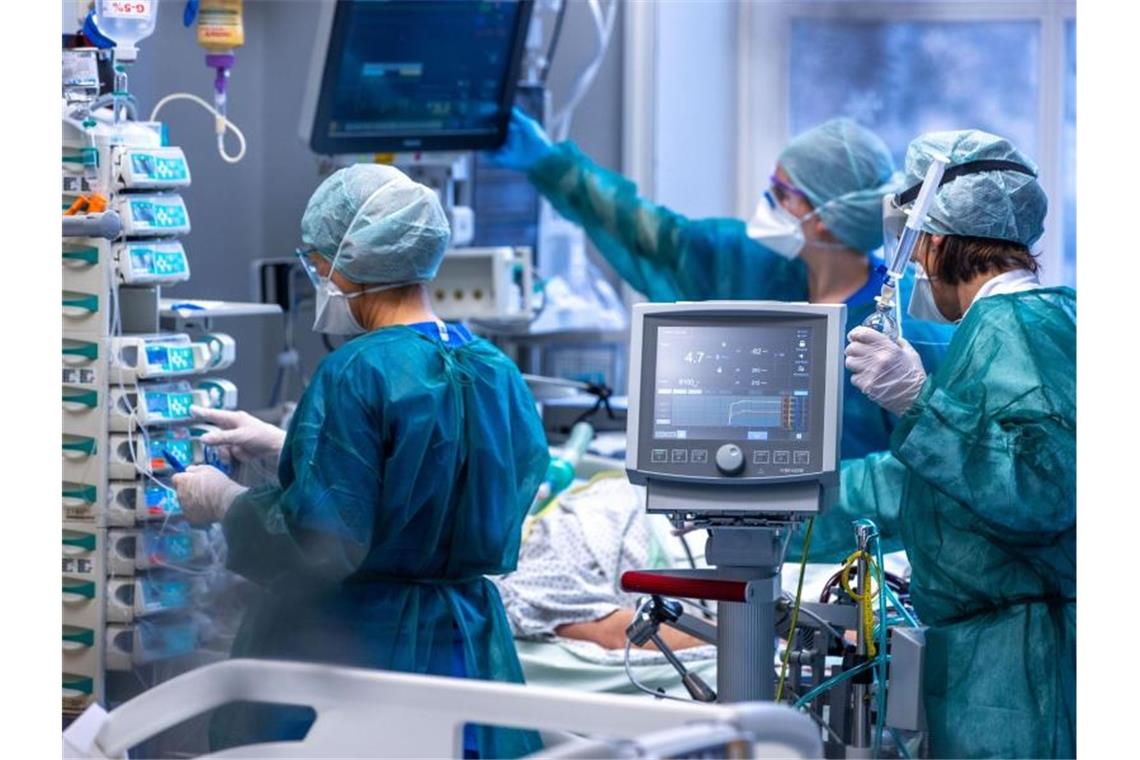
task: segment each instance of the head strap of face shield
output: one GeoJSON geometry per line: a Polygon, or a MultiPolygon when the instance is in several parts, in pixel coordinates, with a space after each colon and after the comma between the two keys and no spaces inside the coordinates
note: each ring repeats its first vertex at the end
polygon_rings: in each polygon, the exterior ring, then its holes
{"type": "MultiPolygon", "coordinates": [[[[979,173],[997,171],[1011,171],[1027,175],[1036,178],[1038,174],[1024,165],[1016,162],[1003,160],[986,159],[968,162],[950,167],[946,169],[939,185],[940,187],[959,177],[979,173]]],[[[895,196],[895,202],[900,207],[905,206],[915,201],[918,195],[922,185],[921,181],[895,196]]]]}

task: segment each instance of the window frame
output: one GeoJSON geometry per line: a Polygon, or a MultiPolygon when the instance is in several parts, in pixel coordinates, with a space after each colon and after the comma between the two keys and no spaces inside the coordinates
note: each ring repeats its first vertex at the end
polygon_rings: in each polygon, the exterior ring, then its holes
{"type": "Polygon", "coordinates": [[[1033,156],[1039,167],[1041,183],[1051,201],[1040,256],[1042,282],[1059,285],[1064,272],[1063,199],[1063,160],[1064,80],[1066,72],[1065,24],[1076,19],[1076,0],[1006,0],[1002,2],[978,2],[971,0],[853,2],[849,0],[755,0],[738,4],[739,24],[745,39],[737,89],[741,101],[739,125],[740,170],[737,174],[736,214],[745,219],[765,186],[778,154],[789,138],[791,24],[797,20],[871,20],[916,22],[1037,21],[1040,25],[1039,90],[1037,94],[1039,155],[1033,156]]]}

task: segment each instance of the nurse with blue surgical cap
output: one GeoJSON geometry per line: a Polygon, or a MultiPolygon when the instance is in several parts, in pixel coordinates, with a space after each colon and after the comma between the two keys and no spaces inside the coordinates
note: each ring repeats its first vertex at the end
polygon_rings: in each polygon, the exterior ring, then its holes
{"type": "MultiPolygon", "coordinates": [[[[491,156],[500,165],[522,171],[561,214],[582,226],[608,262],[628,284],[654,301],[726,299],[763,299],[847,304],[848,328],[859,325],[873,310],[881,284],[873,254],[882,244],[882,197],[897,190],[899,179],[889,150],[876,135],[848,119],[833,119],[792,139],[778,157],[773,175],[750,221],[724,218],[692,219],[638,196],[634,183],[595,164],[571,142],[553,144],[536,121],[515,110],[505,146],[491,156]]],[[[895,418],[845,383],[842,455],[849,458],[887,449],[895,418]]],[[[903,332],[930,367],[936,367],[952,334],[951,327],[903,319],[903,332]]],[[[901,283],[904,299],[914,286],[913,275],[901,283]]]]}
{"type": "Polygon", "coordinates": [[[1042,286],[1031,248],[1041,236],[1048,203],[1033,163],[1007,140],[980,130],[928,133],[911,142],[907,157],[907,181],[919,185],[934,155],[950,158],[914,255],[921,279],[908,308],[919,319],[959,324],[942,365],[934,371],[906,346],[865,327],[851,331],[846,360],[854,382],[872,399],[902,416],[892,438],[891,454],[842,463],[840,503],[817,517],[811,555],[840,560],[849,550],[850,521],[863,516],[876,520],[885,541],[901,543],[912,565],[910,596],[925,630],[924,699],[933,757],[975,758],[994,757],[1045,758],[1076,756],[1076,297],[1072,288],[1042,286]]]}
{"type": "MultiPolygon", "coordinates": [[[[220,521],[227,543],[227,567],[259,585],[261,594],[245,615],[232,656],[317,662],[416,673],[522,682],[522,673],[501,600],[487,577],[515,569],[523,520],[548,466],[547,446],[532,397],[515,365],[491,344],[435,317],[424,285],[434,277],[449,242],[450,229],[435,193],[387,165],[357,165],[339,171],[320,184],[302,218],[302,259],[317,291],[316,331],[356,336],[324,358],[301,398],[287,433],[243,413],[194,408],[197,416],[222,428],[202,439],[236,458],[276,457],[279,483],[247,490],[213,467],[194,466],[173,478],[183,513],[193,524],[220,521]]],[[[212,748],[303,738],[314,716],[302,708],[238,704],[218,712],[211,730],[212,748]]],[[[464,730],[465,753],[485,757],[515,757],[539,749],[537,734],[474,725],[464,730]]]]}

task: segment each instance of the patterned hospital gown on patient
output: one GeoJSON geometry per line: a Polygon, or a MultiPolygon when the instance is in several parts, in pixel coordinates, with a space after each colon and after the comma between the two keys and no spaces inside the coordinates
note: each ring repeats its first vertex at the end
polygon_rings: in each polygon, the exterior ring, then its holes
{"type": "MultiPolygon", "coordinates": [[[[516,571],[496,579],[515,638],[534,640],[553,640],[560,625],[598,620],[619,609],[636,607],[639,595],[621,591],[620,576],[628,570],[670,566],[670,561],[651,527],[645,510],[643,491],[632,486],[621,472],[602,476],[561,495],[557,502],[526,525],[516,571]]],[[[591,642],[559,638],[561,645],[573,648],[576,653],[594,662],[620,664],[624,656],[623,650],[607,650],[591,642]]],[[[712,647],[697,647],[677,652],[685,660],[713,657],[712,647]]],[[[631,653],[632,662],[664,661],[658,652],[634,649],[631,653]]]]}

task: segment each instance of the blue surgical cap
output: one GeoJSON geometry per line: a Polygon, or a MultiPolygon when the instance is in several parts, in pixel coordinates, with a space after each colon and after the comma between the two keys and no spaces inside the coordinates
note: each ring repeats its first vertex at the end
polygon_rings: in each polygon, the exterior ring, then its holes
{"type": "Polygon", "coordinates": [[[352,282],[363,284],[401,284],[427,281],[434,278],[450,239],[450,227],[436,193],[429,188],[412,180],[396,168],[378,164],[357,164],[338,171],[323,181],[310,199],[301,222],[303,242],[334,263],[334,268],[352,282]]]}
{"type": "MultiPolygon", "coordinates": [[[[930,233],[988,238],[1018,243],[1029,248],[1042,236],[1048,203],[1046,195],[1034,176],[1014,171],[999,170],[963,175],[945,183],[938,190],[923,228],[930,233]]],[[[928,132],[909,143],[906,159],[906,185],[921,184],[934,153],[950,158],[950,167],[977,160],[1003,160],[1020,163],[1037,175],[1037,166],[1006,139],[978,130],[928,132]]]]}
{"type": "Polygon", "coordinates": [[[897,191],[900,178],[890,152],[884,142],[871,131],[846,118],[838,118],[827,121],[793,138],[779,155],[777,162],[818,211],[818,216],[832,234],[846,245],[860,251],[869,252],[882,246],[882,196],[897,191]]]}

